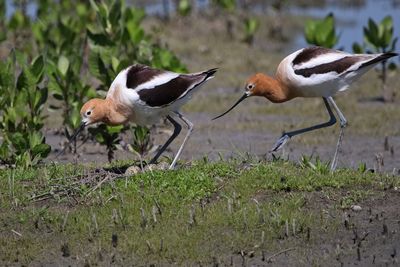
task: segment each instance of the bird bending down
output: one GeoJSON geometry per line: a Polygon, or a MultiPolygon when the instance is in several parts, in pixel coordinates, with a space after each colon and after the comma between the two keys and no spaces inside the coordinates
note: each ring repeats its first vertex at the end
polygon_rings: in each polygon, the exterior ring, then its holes
{"type": "Polygon", "coordinates": [[[85,103],[80,111],[82,119],[81,125],[73,135],[70,140],[75,139],[78,134],[87,126],[95,123],[102,122],[111,125],[118,125],[133,122],[139,125],[148,125],[156,123],[162,118],[166,117],[173,125],[174,129],[173,133],[163,146],[158,151],[150,163],[155,163],[159,157],[169,145],[179,134],[182,128],[181,124],[174,119],[178,118],[181,121],[188,127],[188,131],[169,168],[173,169],[182,151],[185,144],[193,129],[193,124],[179,112],[179,108],[187,102],[195,91],[204,83],[213,77],[218,69],[212,69],[198,73],[186,74],[182,74],[156,69],[143,65],[133,65],[121,71],[114,80],[111,85],[105,99],[92,99],[85,103]]]}
{"type": "Polygon", "coordinates": [[[321,47],[308,47],[297,51],[291,54],[282,60],[277,69],[275,77],[271,77],[260,73],[251,76],[247,81],[244,94],[232,107],[222,114],[213,119],[216,119],[225,115],[245,99],[251,96],[260,96],[265,97],[274,103],[280,103],[285,102],[297,97],[322,97],[330,118],[329,121],[306,128],[284,133],[274,146],[271,152],[277,151],[284,146],[291,137],[307,132],[334,125],[337,119],[332,111],[332,107],[339,118],[341,128],[334,156],[331,165],[331,170],[335,170],[337,163],[337,159],[343,135],[343,131],[347,124],[347,120],[336,104],[332,97],[338,92],[347,90],[349,85],[362,75],[379,63],[389,58],[397,55],[397,53],[367,54],[353,54],[321,47]]]}

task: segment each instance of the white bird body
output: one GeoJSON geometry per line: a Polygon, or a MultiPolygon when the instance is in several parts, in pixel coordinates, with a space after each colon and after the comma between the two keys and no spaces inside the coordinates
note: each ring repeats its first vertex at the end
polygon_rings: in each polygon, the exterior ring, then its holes
{"type": "Polygon", "coordinates": [[[196,89],[200,88],[200,85],[213,77],[214,76],[206,76],[205,72],[202,72],[190,74],[180,74],[168,71],[161,71],[150,68],[146,66],[136,65],[149,72],[154,72],[154,76],[132,88],[127,87],[127,84],[129,72],[134,66],[129,67],[121,71],[114,80],[110,87],[106,97],[106,99],[110,99],[123,105],[131,110],[131,114],[129,116],[129,121],[133,122],[139,125],[149,125],[157,123],[160,119],[165,117],[172,112],[178,112],[181,106],[187,103],[191,98],[196,89]],[[175,79],[180,78],[185,78],[189,79],[193,77],[192,82],[187,84],[183,91],[176,99],[171,102],[160,105],[150,105],[141,99],[140,92],[147,90],[148,93],[155,89],[166,85],[175,79]]]}
{"type": "Polygon", "coordinates": [[[92,99],[83,105],[81,110],[82,122],[81,126],[74,135],[74,139],[78,133],[86,126],[94,123],[101,122],[112,125],[124,124],[129,122],[133,122],[138,125],[149,125],[157,123],[162,118],[166,118],[173,124],[174,128],[173,134],[161,148],[156,155],[149,163],[154,163],[162,153],[179,134],[182,127],[173,117],[177,117],[187,126],[189,130],[176,155],[170,166],[172,170],[185,144],[193,129],[193,124],[179,112],[180,107],[190,100],[193,93],[205,82],[214,77],[216,69],[212,69],[198,73],[186,74],[181,74],[163,70],[156,69],[143,65],[136,64],[129,67],[121,71],[116,77],[110,86],[106,99],[92,99]]]}
{"type": "Polygon", "coordinates": [[[382,60],[388,58],[388,54],[352,54],[341,51],[319,47],[310,47],[295,51],[282,60],[277,69],[276,78],[281,81],[284,85],[296,92],[297,96],[304,97],[329,97],[334,95],[338,92],[347,90],[350,84],[352,83],[382,60]]]}

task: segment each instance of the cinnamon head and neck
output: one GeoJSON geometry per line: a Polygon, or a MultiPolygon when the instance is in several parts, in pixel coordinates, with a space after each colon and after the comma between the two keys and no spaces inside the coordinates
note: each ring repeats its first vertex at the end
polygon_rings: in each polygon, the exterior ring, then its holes
{"type": "Polygon", "coordinates": [[[288,101],[298,96],[291,90],[281,82],[279,78],[274,78],[270,76],[261,73],[257,73],[249,78],[246,83],[245,90],[246,90],[243,96],[230,108],[222,114],[212,119],[214,120],[221,117],[225,115],[229,112],[245,99],[251,96],[259,96],[264,97],[274,103],[280,103],[288,101]]]}

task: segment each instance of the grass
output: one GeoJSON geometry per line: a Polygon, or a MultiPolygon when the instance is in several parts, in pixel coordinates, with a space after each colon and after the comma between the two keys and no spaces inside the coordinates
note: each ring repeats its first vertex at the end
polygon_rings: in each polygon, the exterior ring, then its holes
{"type": "Polygon", "coordinates": [[[305,165],[297,166],[285,161],[261,162],[253,159],[214,162],[196,161],[175,171],[154,171],[127,178],[122,177],[113,179],[101,184],[74,186],[87,176],[89,167],[74,165],[52,165],[29,169],[0,170],[0,222],[2,226],[0,234],[0,262],[27,265],[33,262],[40,263],[98,264],[112,262],[123,265],[127,263],[146,264],[190,264],[197,263],[210,264],[215,261],[228,263],[231,255],[241,251],[276,251],[294,244],[310,242],[309,229],[318,232],[333,229],[339,220],[321,220],[321,209],[310,209],[315,203],[315,195],[324,198],[334,195],[338,196],[332,205],[333,209],[343,209],[383,190],[400,184],[399,177],[358,172],[344,169],[332,174],[305,165]],[[55,190],[61,186],[72,189],[66,195],[55,190]],[[36,197],[45,192],[52,192],[51,197],[41,200],[36,197]],[[360,189],[348,194],[355,187],[360,189]]]}

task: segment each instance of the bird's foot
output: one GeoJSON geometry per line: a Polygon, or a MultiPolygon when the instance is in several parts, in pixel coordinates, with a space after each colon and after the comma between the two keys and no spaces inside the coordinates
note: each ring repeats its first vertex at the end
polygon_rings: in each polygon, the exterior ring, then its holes
{"type": "Polygon", "coordinates": [[[273,148],[270,152],[275,152],[282,148],[289,140],[290,138],[290,136],[286,134],[282,135],[280,139],[276,142],[273,148]]]}

